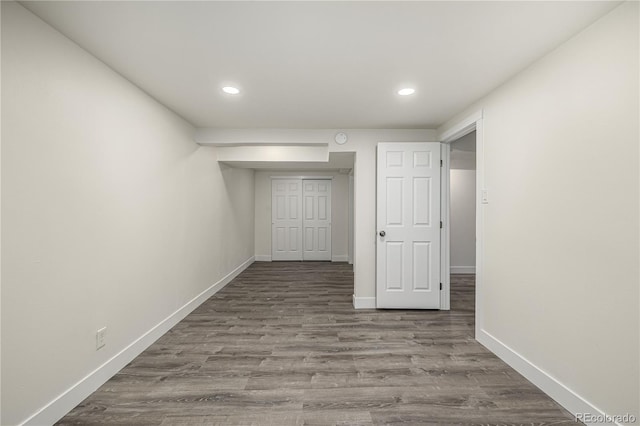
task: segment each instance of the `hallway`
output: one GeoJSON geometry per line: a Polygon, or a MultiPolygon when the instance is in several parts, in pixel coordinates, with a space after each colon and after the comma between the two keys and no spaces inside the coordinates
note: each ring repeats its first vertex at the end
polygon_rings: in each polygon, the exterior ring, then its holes
{"type": "Polygon", "coordinates": [[[373,424],[576,424],[570,414],[474,340],[474,275],[453,275],[451,281],[452,311],[354,310],[352,306],[353,276],[350,265],[343,263],[257,262],[250,267],[171,330],[65,417],[58,424],[230,425],[373,424]]]}

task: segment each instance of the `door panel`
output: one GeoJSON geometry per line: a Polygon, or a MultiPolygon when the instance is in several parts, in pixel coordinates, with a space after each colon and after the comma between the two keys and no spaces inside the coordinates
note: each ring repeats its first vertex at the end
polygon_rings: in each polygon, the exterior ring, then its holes
{"type": "Polygon", "coordinates": [[[302,182],[298,179],[272,179],[272,260],[302,260],[302,226],[300,213],[302,210],[302,182]]]}
{"type": "Polygon", "coordinates": [[[423,178],[419,177],[413,179],[413,198],[414,202],[413,223],[414,226],[430,226],[431,220],[431,178],[423,178]]]}
{"type": "Polygon", "coordinates": [[[377,206],[377,280],[376,303],[378,308],[440,309],[440,301],[440,143],[380,143],[378,147],[377,206]]]}
{"type": "Polygon", "coordinates": [[[303,180],[304,192],[304,211],[303,215],[304,219],[303,224],[305,232],[304,250],[303,257],[304,260],[331,260],[331,180],[303,180]]]}
{"type": "Polygon", "coordinates": [[[386,217],[385,224],[388,226],[401,226],[403,219],[403,196],[404,178],[395,178],[391,177],[386,179],[385,183],[386,187],[386,217]]]}
{"type": "Polygon", "coordinates": [[[318,231],[318,247],[319,251],[327,252],[329,251],[329,247],[327,243],[328,239],[328,229],[326,228],[319,228],[318,231]]]}
{"type": "Polygon", "coordinates": [[[427,242],[413,242],[413,271],[414,269],[413,278],[413,291],[430,291],[430,280],[429,276],[431,255],[430,254],[430,249],[431,243],[427,242]]]}
{"type": "Polygon", "coordinates": [[[403,264],[403,243],[399,242],[389,242],[385,245],[386,257],[386,278],[385,289],[388,291],[403,291],[403,269],[394,266],[403,264]]]}

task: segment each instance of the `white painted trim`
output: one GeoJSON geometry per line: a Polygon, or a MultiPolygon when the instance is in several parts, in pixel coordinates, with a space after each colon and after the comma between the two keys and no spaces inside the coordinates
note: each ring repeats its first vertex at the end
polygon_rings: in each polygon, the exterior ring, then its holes
{"type": "Polygon", "coordinates": [[[348,259],[348,255],[332,255],[331,261],[334,262],[348,262],[349,258],[348,259]]]}
{"type": "Polygon", "coordinates": [[[467,134],[472,132],[476,128],[477,122],[483,118],[483,109],[476,111],[452,126],[446,130],[442,131],[438,136],[440,141],[447,143],[454,141],[467,134]]]}
{"type": "Polygon", "coordinates": [[[201,145],[225,146],[234,145],[270,145],[274,146],[278,145],[323,146],[327,146],[334,141],[334,137],[338,129],[298,129],[276,128],[240,129],[204,128],[196,128],[195,135],[195,141],[201,145]]]}
{"type": "Polygon", "coordinates": [[[270,255],[255,255],[255,261],[264,262],[271,262],[272,260],[272,256],[270,255]]]}
{"type": "Polygon", "coordinates": [[[271,179],[293,179],[312,180],[333,180],[334,176],[329,175],[315,176],[308,176],[304,175],[306,176],[270,176],[271,179]]]}
{"type": "Polygon", "coordinates": [[[348,178],[348,198],[347,202],[348,206],[348,260],[349,264],[353,264],[354,240],[354,183],[353,168],[348,178]]]}
{"type": "Polygon", "coordinates": [[[441,221],[444,223],[440,234],[441,238],[441,252],[440,281],[442,284],[442,289],[440,293],[440,310],[450,310],[450,144],[443,143],[441,146],[441,158],[443,162],[441,169],[441,221]]]}
{"type": "Polygon", "coordinates": [[[353,294],[353,305],[355,309],[376,309],[376,298],[374,297],[357,297],[353,294]]]}
{"type": "Polygon", "coordinates": [[[254,257],[252,256],[220,280],[202,292],[152,328],[111,358],[47,404],[19,425],[39,425],[54,424],[107,381],[169,330],[209,298],[225,286],[254,262],[254,257]]]}
{"type": "Polygon", "coordinates": [[[476,270],[475,266],[451,266],[450,269],[450,273],[453,274],[475,274],[475,270],[476,270]]]}
{"type": "Polygon", "coordinates": [[[506,363],[517,371],[575,416],[577,413],[591,414],[594,416],[603,416],[606,414],[555,378],[534,364],[511,348],[489,333],[482,329],[476,335],[476,340],[486,347],[506,363]]]}
{"type": "Polygon", "coordinates": [[[485,188],[485,169],[484,146],[484,121],[482,118],[477,121],[475,126],[476,134],[476,200],[475,204],[476,230],[475,291],[475,321],[476,335],[484,326],[483,287],[484,277],[483,273],[484,269],[484,206],[481,202],[481,194],[485,188]]]}

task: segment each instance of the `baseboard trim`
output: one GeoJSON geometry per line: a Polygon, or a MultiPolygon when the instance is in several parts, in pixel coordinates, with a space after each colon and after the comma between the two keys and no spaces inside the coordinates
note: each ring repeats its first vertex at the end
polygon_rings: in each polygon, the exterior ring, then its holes
{"type": "Polygon", "coordinates": [[[475,274],[476,270],[475,266],[451,266],[450,269],[450,273],[453,274],[475,274]]]}
{"type": "Polygon", "coordinates": [[[531,382],[575,416],[579,413],[584,414],[590,414],[594,416],[605,416],[605,413],[579,395],[543,370],[534,364],[492,335],[484,330],[480,330],[479,334],[476,336],[476,340],[482,344],[506,363],[531,382]]]}
{"type": "Polygon", "coordinates": [[[107,381],[137,356],[210,297],[220,290],[255,261],[255,257],[252,256],[220,280],[202,292],[134,341],[110,359],[65,391],[24,421],[19,425],[43,425],[54,424],[107,381]]]}
{"type": "Polygon", "coordinates": [[[355,309],[376,309],[376,298],[374,297],[357,297],[353,294],[353,305],[355,309]]]}
{"type": "MultiPolygon", "coordinates": [[[[272,260],[272,256],[270,255],[255,255],[255,261],[262,262],[271,262],[272,260]]],[[[331,259],[332,262],[347,262],[348,260],[348,256],[346,255],[333,255],[331,259]]]]}

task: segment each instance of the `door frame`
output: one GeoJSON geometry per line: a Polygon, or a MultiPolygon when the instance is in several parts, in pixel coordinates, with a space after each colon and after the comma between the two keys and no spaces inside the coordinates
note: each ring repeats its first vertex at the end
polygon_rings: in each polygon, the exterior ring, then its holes
{"type": "Polygon", "coordinates": [[[348,177],[348,182],[349,186],[348,191],[348,263],[352,266],[352,270],[354,270],[354,173],[353,168],[348,177]]]}
{"type": "MultiPolygon", "coordinates": [[[[487,190],[485,180],[484,135],[484,123],[483,110],[480,109],[450,126],[444,131],[439,134],[439,139],[447,151],[447,159],[449,159],[450,143],[476,130],[476,199],[475,203],[476,225],[476,249],[475,304],[475,333],[476,339],[483,327],[484,314],[482,294],[484,274],[484,211],[482,201],[482,193],[487,190]]],[[[443,237],[441,247],[443,260],[446,256],[447,264],[442,268],[443,290],[441,297],[446,298],[447,309],[450,309],[450,222],[449,218],[450,208],[450,162],[443,162],[443,174],[447,176],[445,185],[442,189],[442,204],[446,206],[446,218],[443,225],[443,237]]]]}

